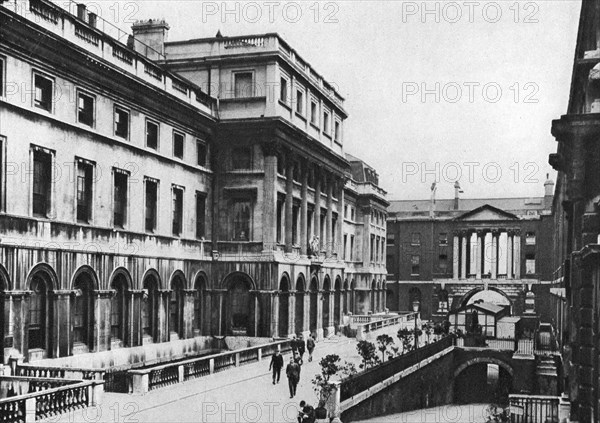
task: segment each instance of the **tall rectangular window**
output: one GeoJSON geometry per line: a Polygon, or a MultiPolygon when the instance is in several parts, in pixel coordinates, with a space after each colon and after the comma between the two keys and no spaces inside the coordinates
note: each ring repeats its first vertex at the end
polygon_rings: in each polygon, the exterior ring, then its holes
{"type": "Polygon", "coordinates": [[[335,121],[334,128],[334,140],[339,143],[341,142],[341,126],[339,121],[335,121]]]}
{"type": "Polygon", "coordinates": [[[354,260],[354,255],[355,257],[354,250],[355,235],[350,235],[350,245],[349,260],[352,261],[354,260]]]}
{"type": "Polygon", "coordinates": [[[318,126],[318,106],[316,102],[312,100],[311,101],[311,114],[310,121],[313,125],[318,126]]]}
{"type": "Polygon", "coordinates": [[[115,168],[114,171],[113,191],[114,189],[113,223],[115,227],[124,228],[127,220],[128,187],[128,182],[129,174],[125,171],[115,168]]]}
{"type": "Polygon", "coordinates": [[[197,163],[199,166],[206,167],[207,165],[207,147],[204,141],[198,139],[196,142],[197,152],[197,163]]]}
{"type": "Polygon", "coordinates": [[[159,124],[150,120],[146,120],[146,146],[151,149],[158,150],[159,140],[159,124]]]}
{"type": "Polygon", "coordinates": [[[86,94],[82,92],[78,92],[78,122],[88,126],[93,127],[94,125],[95,107],[95,99],[93,96],[86,94]]]}
{"type": "Polygon", "coordinates": [[[145,230],[148,232],[154,232],[157,228],[158,192],[158,181],[154,179],[150,178],[145,178],[145,230]]]}
{"type": "Polygon", "coordinates": [[[89,223],[92,217],[93,185],[94,165],[90,162],[79,158],[77,161],[77,220],[83,222],[89,223]]]}
{"type": "Polygon", "coordinates": [[[235,199],[232,204],[231,213],[232,211],[232,239],[235,241],[249,241],[252,235],[251,230],[251,222],[252,212],[250,200],[244,199],[235,199]]]}
{"type": "Polygon", "coordinates": [[[416,255],[412,255],[411,258],[411,275],[420,275],[420,256],[416,255]]]}
{"type": "Polygon", "coordinates": [[[35,91],[34,102],[35,107],[43,109],[50,112],[52,111],[53,95],[53,81],[50,79],[35,73],[34,78],[34,87],[35,91]]]}
{"type": "Polygon", "coordinates": [[[253,72],[240,72],[234,74],[234,94],[235,98],[245,98],[254,96],[253,83],[253,72]]]}
{"type": "Polygon", "coordinates": [[[371,235],[370,242],[370,261],[373,262],[375,261],[375,235],[371,235]]]}
{"type": "Polygon", "coordinates": [[[345,260],[348,258],[347,247],[348,236],[349,235],[345,234],[343,236],[343,259],[345,260]]]}
{"type": "Polygon", "coordinates": [[[280,101],[284,103],[287,103],[288,99],[288,83],[287,79],[282,77],[281,79],[280,92],[280,101]]]}
{"type": "Polygon", "coordinates": [[[328,111],[324,111],[323,116],[323,133],[328,134],[330,133],[330,115],[328,111]]]}
{"type": "Polygon", "coordinates": [[[252,169],[252,152],[251,148],[247,147],[238,147],[232,149],[232,170],[248,170],[252,169]]]}
{"type": "Polygon", "coordinates": [[[184,144],[185,138],[184,134],[174,131],[173,134],[173,155],[178,158],[183,159],[184,153],[184,144]]]}
{"type": "Polygon", "coordinates": [[[296,89],[296,111],[298,114],[303,115],[304,113],[304,93],[302,90],[298,89],[297,91],[296,89]]]}
{"type": "Polygon", "coordinates": [[[299,226],[298,222],[300,213],[300,208],[297,206],[293,206],[292,213],[292,244],[297,245],[299,244],[299,226]]]}
{"type": "Polygon", "coordinates": [[[277,207],[276,226],[277,224],[276,232],[276,236],[277,242],[281,244],[284,243],[284,234],[285,230],[284,225],[284,201],[280,200],[277,203],[277,207]]]}
{"type": "Polygon", "coordinates": [[[172,232],[174,236],[178,236],[182,234],[183,212],[183,189],[179,187],[174,186],[172,192],[173,199],[172,232]]]}
{"type": "Polygon", "coordinates": [[[115,107],[114,127],[114,131],[115,135],[122,138],[127,139],[129,138],[129,112],[124,109],[119,107],[115,107]]]}
{"type": "Polygon", "coordinates": [[[38,150],[34,150],[33,155],[33,214],[40,216],[47,217],[50,211],[51,203],[51,177],[52,155],[44,151],[38,150]]]}
{"type": "Polygon", "coordinates": [[[206,193],[197,192],[196,195],[196,238],[200,239],[206,236],[206,232],[205,226],[206,224],[206,193]]]}

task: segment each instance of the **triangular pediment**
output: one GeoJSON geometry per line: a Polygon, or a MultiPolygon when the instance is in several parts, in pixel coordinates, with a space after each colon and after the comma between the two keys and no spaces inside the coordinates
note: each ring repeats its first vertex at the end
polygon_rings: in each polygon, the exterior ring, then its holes
{"type": "Polygon", "coordinates": [[[482,206],[456,217],[456,220],[467,221],[495,221],[518,220],[517,216],[487,204],[482,206]]]}

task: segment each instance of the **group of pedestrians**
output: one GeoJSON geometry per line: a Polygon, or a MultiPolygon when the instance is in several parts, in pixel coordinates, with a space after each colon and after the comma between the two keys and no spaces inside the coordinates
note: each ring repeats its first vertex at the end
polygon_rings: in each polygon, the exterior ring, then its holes
{"type": "MultiPolygon", "coordinates": [[[[290,392],[290,398],[293,398],[296,394],[297,386],[300,380],[301,371],[301,367],[303,363],[303,357],[307,349],[309,354],[308,361],[312,361],[313,352],[315,347],[315,341],[311,334],[305,342],[301,334],[297,339],[295,335],[291,341],[292,355],[288,364],[286,367],[286,375],[288,379],[288,383],[290,392]]],[[[274,385],[280,383],[281,371],[284,365],[284,361],[279,350],[272,357],[269,370],[272,370],[272,382],[274,385]]]]}

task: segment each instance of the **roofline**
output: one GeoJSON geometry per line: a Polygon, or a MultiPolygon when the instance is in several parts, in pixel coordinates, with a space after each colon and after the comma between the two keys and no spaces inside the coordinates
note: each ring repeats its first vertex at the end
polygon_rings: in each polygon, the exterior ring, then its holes
{"type": "MultiPolygon", "coordinates": [[[[536,197],[500,197],[478,198],[459,198],[459,202],[463,200],[476,201],[499,200],[519,200],[521,199],[526,200],[539,199],[543,200],[546,196],[536,197]]],[[[404,200],[391,200],[390,203],[410,203],[420,201],[425,201],[430,202],[430,199],[422,198],[424,199],[404,200]]],[[[454,201],[456,198],[449,198],[447,199],[437,199],[434,201],[454,201]]]]}

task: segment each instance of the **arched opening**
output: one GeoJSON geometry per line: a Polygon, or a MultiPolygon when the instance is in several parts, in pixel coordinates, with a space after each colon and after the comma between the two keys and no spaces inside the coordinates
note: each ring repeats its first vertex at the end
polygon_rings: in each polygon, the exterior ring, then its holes
{"type": "Polygon", "coordinates": [[[376,282],[377,281],[373,280],[371,285],[370,298],[370,309],[372,313],[376,313],[376,301],[377,303],[376,296],[376,292],[377,294],[376,287],[376,282]]]}
{"type": "Polygon", "coordinates": [[[250,291],[253,286],[251,279],[247,274],[237,273],[228,277],[226,284],[227,290],[226,309],[226,326],[228,334],[245,336],[247,335],[256,336],[253,328],[254,322],[253,318],[254,310],[254,305],[251,300],[250,291]]]}
{"type": "Polygon", "coordinates": [[[73,286],[76,292],[74,301],[74,305],[72,313],[73,337],[74,349],[92,351],[94,347],[93,343],[94,333],[94,297],[93,293],[94,287],[94,283],[91,276],[87,272],[82,272],[76,278],[73,286]]]}
{"type": "Polygon", "coordinates": [[[504,292],[494,289],[482,290],[484,289],[478,289],[470,292],[466,294],[463,300],[463,305],[467,305],[472,304],[478,302],[482,302],[489,303],[505,307],[511,308],[511,301],[504,292]]]}
{"type": "Polygon", "coordinates": [[[342,295],[341,290],[341,280],[338,276],[335,281],[334,290],[334,327],[339,329],[340,323],[341,300],[342,295]]]}
{"type": "Polygon", "coordinates": [[[279,290],[278,331],[279,337],[286,337],[289,333],[289,323],[288,325],[289,317],[289,292],[290,288],[289,279],[287,275],[283,275],[280,281],[279,290]]]}
{"type": "Polygon", "coordinates": [[[348,314],[349,310],[349,302],[350,296],[348,280],[347,279],[344,281],[343,290],[343,297],[342,301],[343,305],[343,313],[344,315],[348,314]]]}
{"type": "Polygon", "coordinates": [[[323,285],[322,308],[322,325],[323,329],[329,328],[330,310],[330,302],[331,288],[331,284],[329,276],[325,276],[323,285]]]}
{"type": "Polygon", "coordinates": [[[295,317],[295,332],[299,334],[304,331],[304,307],[305,287],[304,280],[303,276],[299,276],[296,282],[296,286],[295,317]]]}
{"type": "Polygon", "coordinates": [[[151,274],[146,277],[143,284],[144,293],[142,305],[142,332],[145,343],[150,342],[158,342],[158,313],[160,297],[158,290],[159,283],[155,276],[151,274]]]}
{"type": "Polygon", "coordinates": [[[318,306],[317,302],[318,300],[318,282],[316,277],[312,277],[309,289],[310,291],[310,322],[309,320],[310,331],[315,335],[317,330],[318,306]]]}
{"type": "Polygon", "coordinates": [[[111,285],[112,289],[115,290],[115,294],[111,299],[111,346],[117,347],[124,346],[128,346],[127,338],[128,332],[127,334],[128,323],[127,318],[128,302],[128,292],[129,286],[128,281],[125,275],[120,273],[115,276],[111,285]]]}
{"type": "Polygon", "coordinates": [[[183,275],[179,274],[174,276],[171,282],[171,289],[169,311],[169,330],[172,338],[184,338],[184,307],[185,299],[184,295],[185,280],[183,279],[183,275]]]}
{"type": "Polygon", "coordinates": [[[507,365],[499,360],[495,360],[483,358],[474,362],[462,366],[457,371],[454,380],[454,401],[458,404],[491,403],[506,406],[508,403],[508,396],[512,389],[513,376],[511,368],[507,365]]]}
{"type": "Polygon", "coordinates": [[[204,334],[203,328],[205,324],[203,317],[205,304],[206,292],[206,279],[203,274],[199,274],[196,279],[194,286],[194,321],[193,326],[195,334],[200,335],[204,334]]]}
{"type": "MultiPolygon", "coordinates": [[[[31,279],[30,286],[31,295],[29,301],[29,317],[28,340],[28,349],[30,354],[36,350],[43,350],[47,352],[51,351],[51,347],[50,343],[52,327],[52,318],[53,312],[49,294],[52,290],[51,280],[45,272],[36,272],[31,279]]],[[[44,357],[45,354],[37,352],[37,355],[44,357]]]]}

